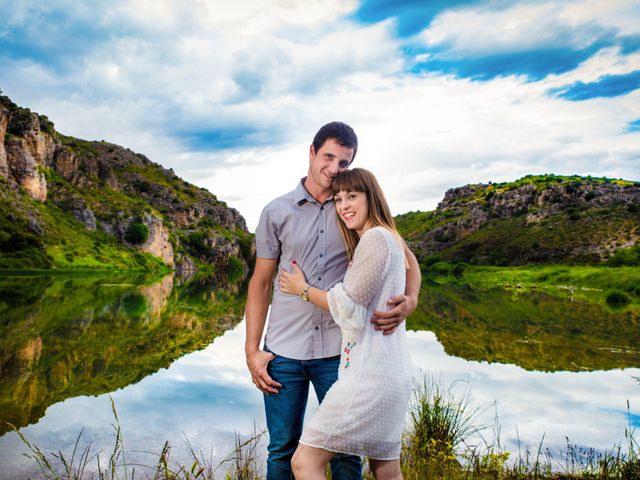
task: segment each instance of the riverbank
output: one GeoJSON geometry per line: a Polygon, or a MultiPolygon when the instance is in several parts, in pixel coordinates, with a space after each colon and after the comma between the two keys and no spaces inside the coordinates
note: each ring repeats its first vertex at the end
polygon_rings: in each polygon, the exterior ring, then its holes
{"type": "Polygon", "coordinates": [[[613,267],[601,266],[537,265],[511,267],[483,266],[468,265],[463,263],[453,264],[439,262],[426,268],[423,278],[440,283],[456,283],[488,288],[495,287],[516,290],[542,290],[555,296],[580,299],[611,309],[621,309],[628,308],[640,312],[640,268],[628,266],[613,267]]]}

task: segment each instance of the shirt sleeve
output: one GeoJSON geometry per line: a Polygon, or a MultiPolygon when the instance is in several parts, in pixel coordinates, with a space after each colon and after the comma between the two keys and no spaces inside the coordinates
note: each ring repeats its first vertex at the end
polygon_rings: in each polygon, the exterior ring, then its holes
{"type": "Polygon", "coordinates": [[[352,264],[345,276],[344,282],[339,283],[328,291],[328,302],[331,313],[335,321],[341,328],[344,338],[352,341],[364,327],[369,317],[370,304],[382,284],[385,274],[389,267],[389,247],[381,231],[372,230],[364,235],[355,251],[352,264]]]}
{"type": "Polygon", "coordinates": [[[263,209],[255,232],[256,254],[257,258],[276,259],[280,256],[281,248],[281,243],[278,237],[278,230],[279,226],[275,218],[275,212],[270,203],[263,209]]]}

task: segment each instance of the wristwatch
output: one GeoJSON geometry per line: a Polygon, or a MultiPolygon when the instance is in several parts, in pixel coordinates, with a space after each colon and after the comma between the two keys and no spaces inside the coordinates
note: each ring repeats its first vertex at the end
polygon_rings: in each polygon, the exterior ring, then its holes
{"type": "Polygon", "coordinates": [[[302,300],[308,302],[309,300],[309,289],[312,287],[309,285],[307,285],[304,289],[300,296],[302,300]]]}

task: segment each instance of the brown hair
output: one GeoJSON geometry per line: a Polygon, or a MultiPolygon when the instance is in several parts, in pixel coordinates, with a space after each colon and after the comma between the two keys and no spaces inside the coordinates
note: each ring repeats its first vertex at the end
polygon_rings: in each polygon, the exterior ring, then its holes
{"type": "MultiPolygon", "coordinates": [[[[352,192],[362,192],[366,195],[368,206],[367,216],[373,226],[381,226],[391,231],[398,239],[401,245],[404,246],[404,242],[397,231],[394,220],[389,207],[382,190],[374,175],[368,170],[361,168],[355,168],[339,173],[335,178],[332,185],[332,194],[335,195],[341,191],[352,192]]],[[[359,237],[355,230],[348,229],[344,223],[340,219],[336,208],[336,216],[343,239],[345,243],[348,257],[351,261],[354,252],[359,240],[359,237]]]]}

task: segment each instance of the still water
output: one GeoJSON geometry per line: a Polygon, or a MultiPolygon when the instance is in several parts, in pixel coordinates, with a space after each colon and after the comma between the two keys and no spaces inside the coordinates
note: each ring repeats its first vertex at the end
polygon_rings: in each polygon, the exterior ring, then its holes
{"type": "MultiPolygon", "coordinates": [[[[244,440],[265,426],[261,394],[255,389],[246,370],[244,358],[243,286],[220,278],[151,278],[139,275],[110,276],[0,277],[0,479],[38,477],[37,463],[21,454],[29,450],[5,422],[14,425],[44,452],[61,451],[69,457],[81,431],[80,449],[91,443],[91,453],[99,453],[104,465],[114,445],[112,398],[122,430],[127,463],[144,473],[144,465],[153,465],[167,440],[171,443],[171,456],[179,463],[190,464],[189,447],[215,466],[232,452],[236,433],[244,440]]],[[[576,445],[604,450],[624,441],[625,428],[640,428],[640,366],[640,317],[629,310],[610,311],[593,304],[536,292],[515,293],[501,289],[475,289],[471,287],[424,285],[418,310],[408,321],[410,350],[416,379],[427,373],[461,393],[468,389],[479,411],[475,424],[488,426],[473,442],[495,443],[512,452],[537,451],[540,442],[553,452],[566,448],[567,440],[576,445]]],[[[316,408],[315,398],[311,398],[308,413],[316,408]]]]}

